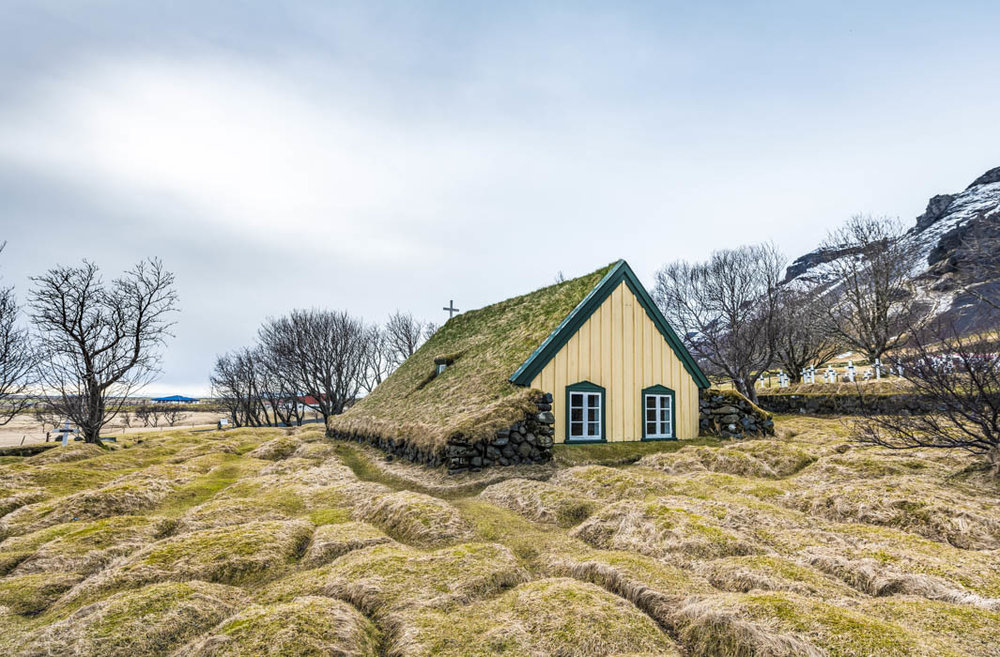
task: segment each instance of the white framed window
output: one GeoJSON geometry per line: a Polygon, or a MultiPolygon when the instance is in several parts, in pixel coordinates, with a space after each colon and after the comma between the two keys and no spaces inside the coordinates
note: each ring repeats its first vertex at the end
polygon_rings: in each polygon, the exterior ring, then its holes
{"type": "Polygon", "coordinates": [[[643,396],[644,418],[644,437],[649,439],[666,438],[674,438],[674,397],[673,392],[659,386],[649,391],[645,391],[643,396]]]}
{"type": "Polygon", "coordinates": [[[567,441],[593,441],[604,440],[604,390],[598,386],[584,382],[567,387],[567,441]]]}

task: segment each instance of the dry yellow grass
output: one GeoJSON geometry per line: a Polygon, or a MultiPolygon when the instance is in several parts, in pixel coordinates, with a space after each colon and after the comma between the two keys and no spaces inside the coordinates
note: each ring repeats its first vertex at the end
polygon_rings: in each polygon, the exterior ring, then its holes
{"type": "Polygon", "coordinates": [[[996,657],[1000,629],[1000,549],[996,548],[999,485],[968,470],[954,455],[926,452],[899,454],[846,444],[849,429],[835,420],[778,418],[779,439],[691,446],[677,451],[646,449],[642,464],[512,470],[507,481],[485,472],[452,479],[412,464],[386,463],[366,449],[325,440],[319,428],[147,434],[96,455],[77,448],[59,457],[6,458],[0,468],[0,626],[0,654],[22,657],[63,656],[285,654],[408,655],[557,655],[730,657],[759,656],[861,657],[871,655],[996,657]]]}

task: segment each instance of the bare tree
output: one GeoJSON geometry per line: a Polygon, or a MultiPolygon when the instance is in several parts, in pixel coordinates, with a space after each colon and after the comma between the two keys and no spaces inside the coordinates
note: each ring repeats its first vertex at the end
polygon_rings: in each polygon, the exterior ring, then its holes
{"type": "Polygon", "coordinates": [[[259,350],[243,348],[218,357],[210,379],[214,396],[218,398],[234,426],[263,426],[269,423],[265,412],[266,406],[262,398],[260,381],[261,373],[265,368],[261,362],[259,350]]]}
{"type": "Polygon", "coordinates": [[[173,427],[177,426],[182,421],[188,417],[187,413],[177,404],[172,404],[166,405],[162,408],[162,415],[164,420],[168,426],[173,427]]]}
{"type": "Polygon", "coordinates": [[[440,327],[436,323],[432,322],[427,322],[424,328],[424,341],[429,340],[437,331],[440,327]]]}
{"type": "MultiPolygon", "coordinates": [[[[867,413],[857,424],[860,441],[893,449],[936,448],[964,450],[973,454],[985,456],[995,474],[1000,475],[1000,336],[993,332],[962,336],[951,324],[935,321],[923,326],[913,326],[905,346],[893,355],[893,361],[929,408],[927,413],[878,414],[870,403],[864,403],[867,413]]],[[[862,393],[862,401],[871,402],[862,393]]]]}
{"type": "MultiPolygon", "coordinates": [[[[28,405],[31,400],[28,395],[36,381],[37,352],[33,346],[26,330],[18,325],[19,308],[12,287],[2,287],[0,291],[0,426],[5,425],[28,405]]],[[[0,253],[4,249],[6,242],[0,245],[0,253]]]]}
{"type": "Polygon", "coordinates": [[[372,326],[367,328],[365,351],[365,365],[361,372],[361,387],[368,394],[382,382],[401,361],[398,359],[399,351],[392,345],[388,327],[384,329],[377,326],[372,326]]]}
{"type": "Polygon", "coordinates": [[[753,401],[757,400],[755,386],[760,377],[775,360],[778,305],[778,288],[784,268],[784,257],[771,243],[714,252],[708,262],[695,264],[677,262],[666,266],[657,273],[654,298],[672,325],[680,330],[694,356],[715,371],[731,379],[739,391],[753,401]]]}
{"type": "Polygon", "coordinates": [[[39,370],[49,403],[78,426],[86,442],[99,443],[101,428],[118,413],[128,396],[153,379],[158,372],[159,352],[170,332],[169,315],[177,309],[173,275],[165,270],[159,260],[151,259],[142,262],[109,284],[104,283],[95,264],[86,261],[79,267],[57,267],[31,280],[35,283],[31,298],[32,319],[40,339],[43,361],[39,370]]]}
{"type": "Polygon", "coordinates": [[[422,322],[415,320],[412,314],[397,311],[389,317],[384,329],[384,338],[389,356],[397,366],[414,354],[424,340],[424,331],[427,326],[422,322]]]}
{"type": "Polygon", "coordinates": [[[918,251],[906,245],[904,229],[898,219],[857,214],[841,227],[828,235],[822,248],[840,255],[830,262],[831,272],[838,280],[825,296],[826,311],[824,324],[829,335],[846,346],[863,354],[872,362],[897,347],[904,338],[904,330],[914,322],[915,312],[911,305],[913,271],[918,261],[918,251]]]}
{"type": "Polygon", "coordinates": [[[293,310],[288,316],[267,321],[258,332],[261,342],[269,352],[281,354],[289,370],[287,376],[304,395],[312,398],[311,407],[320,412],[325,422],[331,416],[342,412],[360,393],[362,376],[366,363],[366,331],[364,323],[344,312],[313,310],[293,310]]]}
{"type": "Polygon", "coordinates": [[[840,351],[840,346],[827,332],[822,321],[822,306],[811,293],[782,287],[779,293],[776,326],[776,361],[785,371],[792,382],[800,382],[802,370],[810,366],[819,366],[831,359],[840,351]]]}

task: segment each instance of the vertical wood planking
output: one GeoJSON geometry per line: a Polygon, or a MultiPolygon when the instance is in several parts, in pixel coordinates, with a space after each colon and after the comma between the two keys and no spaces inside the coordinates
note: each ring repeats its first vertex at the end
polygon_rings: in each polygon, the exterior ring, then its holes
{"type": "Polygon", "coordinates": [[[623,282],[605,301],[533,381],[532,386],[553,394],[557,442],[565,442],[565,386],[587,379],[606,388],[606,438],[611,441],[638,440],[642,435],[642,414],[640,392],[644,388],[660,384],[676,390],[677,435],[682,438],[697,437],[698,429],[698,387],[637,300],[623,282]]]}

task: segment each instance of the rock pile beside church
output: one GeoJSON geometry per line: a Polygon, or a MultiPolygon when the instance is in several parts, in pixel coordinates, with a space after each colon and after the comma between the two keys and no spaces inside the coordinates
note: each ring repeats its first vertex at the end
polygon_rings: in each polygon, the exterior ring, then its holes
{"type": "Polygon", "coordinates": [[[700,421],[700,433],[704,435],[713,435],[725,438],[743,438],[751,436],[774,435],[774,423],[770,414],[756,406],[745,397],[737,392],[712,389],[701,390],[699,403],[700,421]]]}

